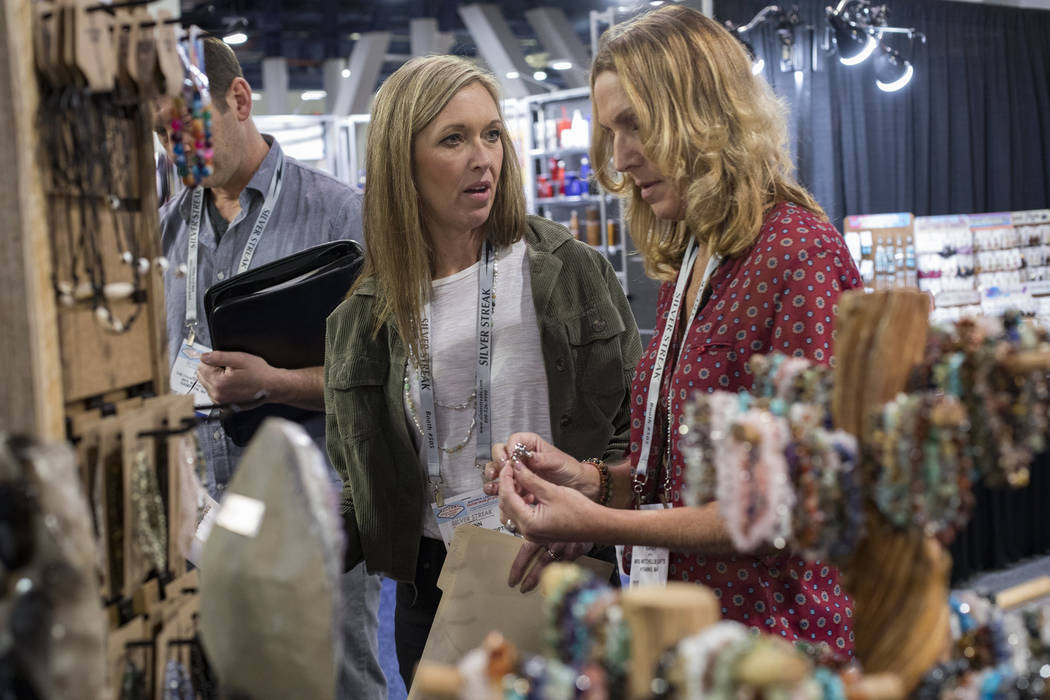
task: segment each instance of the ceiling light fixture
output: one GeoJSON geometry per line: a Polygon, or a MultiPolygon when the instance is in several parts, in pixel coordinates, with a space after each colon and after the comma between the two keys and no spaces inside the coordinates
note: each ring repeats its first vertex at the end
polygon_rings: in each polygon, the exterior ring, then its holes
{"type": "Polygon", "coordinates": [[[910,62],[902,58],[897,50],[889,49],[884,49],[875,60],[875,68],[876,84],[879,89],[885,92],[895,92],[904,88],[913,78],[914,70],[910,62]]]}
{"type": "Polygon", "coordinates": [[[833,32],[841,63],[849,66],[861,64],[870,57],[880,45],[880,41],[885,33],[895,33],[906,34],[910,40],[918,36],[924,44],[927,39],[923,33],[914,28],[888,26],[889,10],[887,4],[876,5],[867,0],[840,0],[836,6],[826,8],[827,19],[833,32]]]}
{"type": "Polygon", "coordinates": [[[753,74],[757,75],[763,72],[765,67],[765,61],[755,51],[751,43],[744,38],[746,34],[765,22],[772,20],[776,20],[776,33],[781,45],[781,70],[785,72],[797,70],[794,58],[795,26],[800,23],[797,8],[787,11],[776,5],[768,5],[760,10],[750,21],[743,25],[738,26],[729,21],[724,23],[726,27],[742,44],[751,60],[753,74]]]}
{"type": "Polygon", "coordinates": [[[550,64],[550,67],[555,70],[564,71],[572,69],[573,65],[571,61],[555,61],[550,64]]]}
{"type": "Polygon", "coordinates": [[[533,72],[533,79],[537,81],[542,81],[546,80],[548,76],[546,72],[541,70],[533,72]]]}
{"type": "Polygon", "coordinates": [[[306,101],[312,101],[325,99],[327,96],[327,92],[323,90],[310,90],[301,92],[301,100],[306,101]]]}
{"type": "Polygon", "coordinates": [[[343,68],[341,72],[341,76],[344,78],[348,78],[351,76],[351,72],[349,68],[343,68]]]}
{"type": "Polygon", "coordinates": [[[517,79],[521,77],[519,71],[510,71],[506,73],[506,78],[512,80],[517,79]]]}
{"type": "Polygon", "coordinates": [[[248,38],[246,34],[242,32],[235,32],[223,37],[223,42],[231,46],[241,45],[247,42],[248,38]]]}
{"type": "Polygon", "coordinates": [[[828,20],[834,32],[835,42],[839,52],[839,59],[842,64],[849,66],[858,65],[871,56],[878,44],[877,39],[855,23],[845,18],[839,13],[829,13],[828,20]]]}

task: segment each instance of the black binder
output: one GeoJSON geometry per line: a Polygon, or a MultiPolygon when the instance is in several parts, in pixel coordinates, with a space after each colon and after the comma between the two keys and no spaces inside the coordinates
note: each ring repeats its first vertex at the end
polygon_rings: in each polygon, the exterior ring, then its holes
{"type": "MultiPolygon", "coordinates": [[[[356,241],[342,240],[313,247],[234,276],[211,287],[205,292],[205,309],[214,350],[245,352],[259,356],[275,367],[297,369],[322,365],[324,361],[326,318],[343,299],[358,275],[363,262],[363,250],[356,241]]],[[[236,445],[246,445],[264,418],[276,416],[300,422],[319,413],[281,404],[267,404],[256,408],[225,415],[221,421],[224,429],[236,445]]]]}

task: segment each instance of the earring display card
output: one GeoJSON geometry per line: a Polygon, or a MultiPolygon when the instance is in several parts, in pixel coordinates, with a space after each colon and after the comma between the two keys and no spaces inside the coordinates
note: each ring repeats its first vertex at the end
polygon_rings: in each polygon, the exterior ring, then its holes
{"type": "Polygon", "coordinates": [[[913,226],[914,218],[910,213],[885,214],[847,216],[844,225],[844,234],[847,244],[861,273],[865,289],[870,291],[900,287],[917,287],[916,258],[913,226]]]}
{"type": "Polygon", "coordinates": [[[1050,209],[1028,211],[917,217],[915,225],[919,262],[919,286],[933,295],[936,305],[930,320],[935,323],[946,323],[977,315],[1000,315],[1009,308],[1050,324],[1050,265],[1050,209]]]}

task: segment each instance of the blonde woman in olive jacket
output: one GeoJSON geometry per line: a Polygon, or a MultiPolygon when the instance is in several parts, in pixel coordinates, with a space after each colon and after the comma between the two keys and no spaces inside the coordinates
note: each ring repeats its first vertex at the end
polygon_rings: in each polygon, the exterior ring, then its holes
{"type": "MultiPolygon", "coordinates": [[[[363,213],[367,253],[361,278],[328,322],[325,374],[328,452],[344,483],[342,503],[347,541],[347,567],[365,560],[368,570],[398,580],[395,635],[401,673],[408,685],[424,645],[441,595],[435,584],[446,552],[431,509],[440,488],[445,497],[482,486],[477,439],[477,368],[484,358],[491,370],[491,436],[502,436],[526,423],[547,434],[554,445],[578,458],[623,459],[628,452],[630,379],[642,349],[632,313],[611,265],[599,252],[573,238],[564,227],[538,217],[527,217],[517,159],[502,122],[495,79],[467,60],[441,55],[411,60],[385,82],[374,102],[367,146],[367,181],[363,213]],[[435,406],[434,422],[421,421],[424,386],[435,406]],[[478,308],[492,311],[483,331],[478,308]]],[[[520,558],[535,558],[538,563],[578,557],[586,548],[574,544],[524,545],[520,558]]]]}

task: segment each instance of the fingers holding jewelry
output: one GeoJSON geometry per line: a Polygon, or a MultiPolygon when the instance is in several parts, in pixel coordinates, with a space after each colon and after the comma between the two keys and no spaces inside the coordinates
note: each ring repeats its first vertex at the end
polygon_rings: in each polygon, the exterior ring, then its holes
{"type": "Polygon", "coordinates": [[[516,526],[511,518],[506,518],[503,524],[505,529],[511,534],[517,534],[518,531],[516,526]]]}
{"type": "Polygon", "coordinates": [[[491,461],[486,463],[482,470],[483,490],[486,495],[493,496],[498,495],[499,485],[499,474],[503,465],[497,461],[491,461]]]}
{"type": "Polygon", "coordinates": [[[535,474],[519,462],[512,462],[512,468],[502,470],[500,477],[499,504],[502,512],[514,522],[519,532],[530,540],[540,543],[594,539],[589,530],[599,519],[594,511],[601,507],[576,490],[556,485],[535,474]]]}

